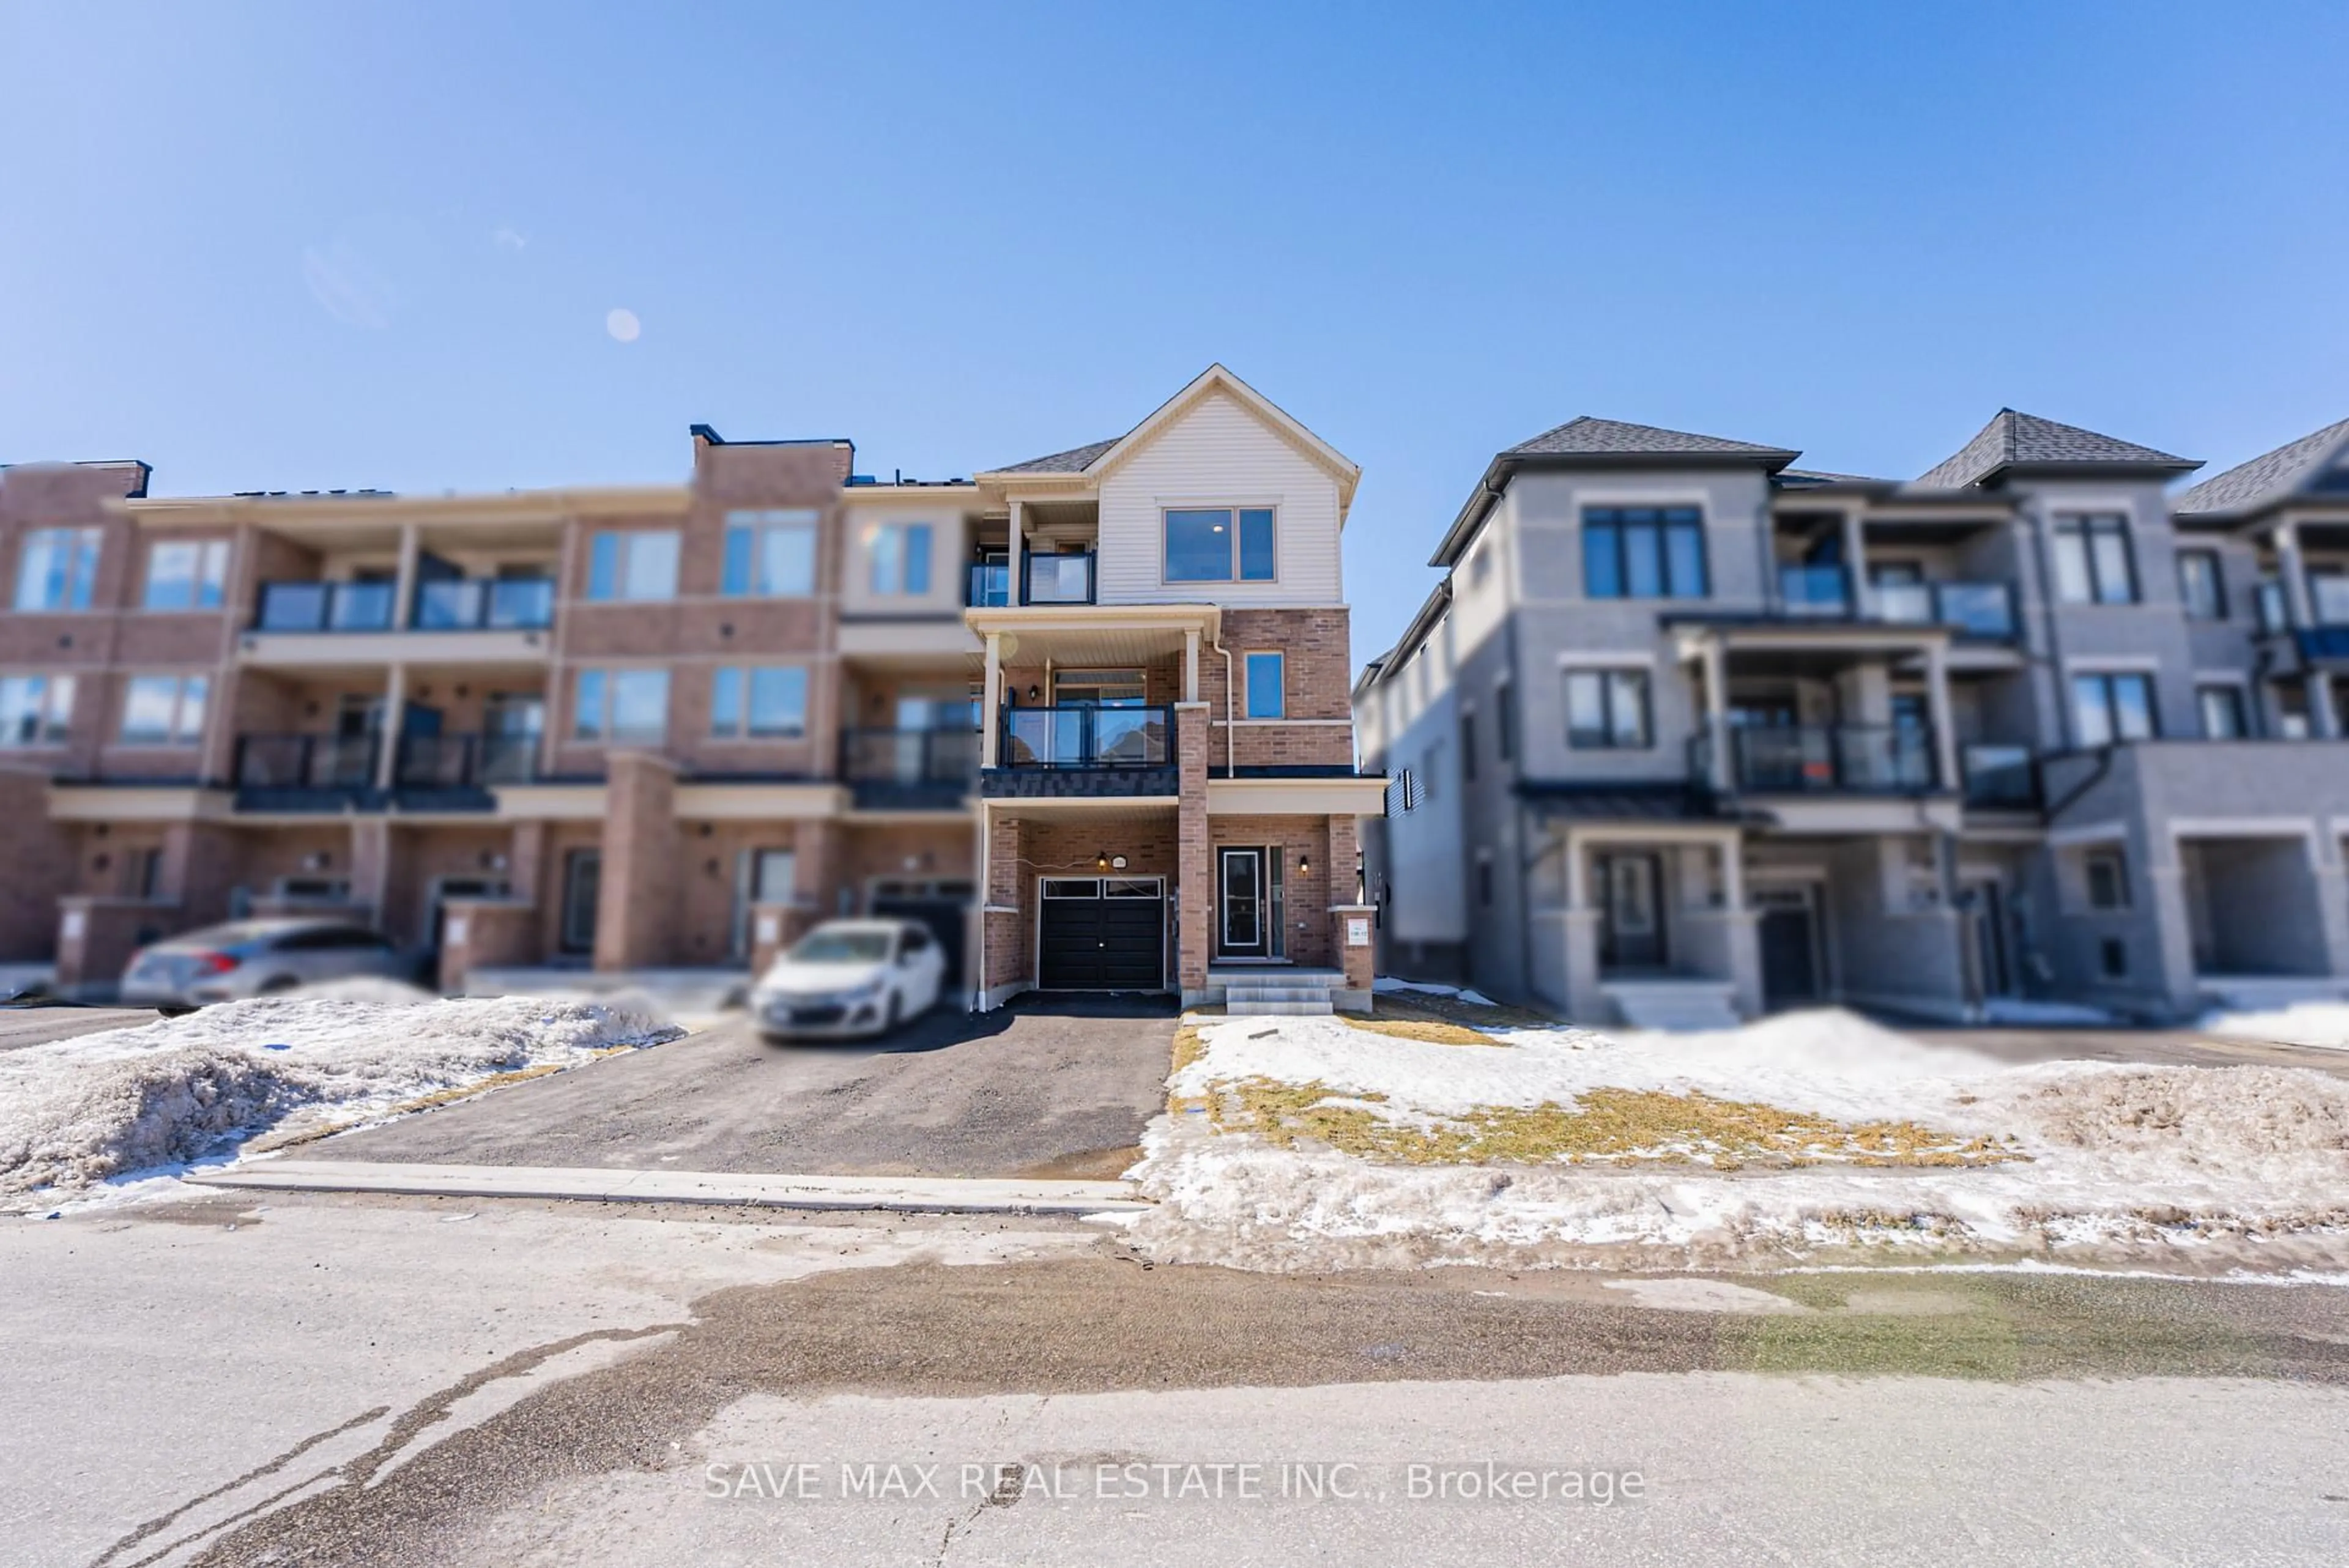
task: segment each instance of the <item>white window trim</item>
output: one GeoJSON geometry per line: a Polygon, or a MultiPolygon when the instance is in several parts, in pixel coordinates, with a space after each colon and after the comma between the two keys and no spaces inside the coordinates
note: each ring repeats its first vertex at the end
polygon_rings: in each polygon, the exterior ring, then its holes
{"type": "Polygon", "coordinates": [[[103,530],[93,524],[47,524],[26,529],[16,539],[15,573],[9,584],[9,596],[5,603],[7,613],[28,614],[92,614],[105,613],[107,608],[98,603],[97,588],[105,553],[103,530]],[[36,537],[50,532],[88,536],[93,542],[90,564],[90,604],[79,608],[69,604],[48,606],[21,606],[18,602],[22,595],[29,546],[36,537]]]}
{"type": "MultiPolygon", "coordinates": [[[[1567,651],[1559,653],[1557,663],[1561,671],[1582,669],[1599,670],[1619,669],[1654,669],[1658,661],[1653,652],[1598,653],[1579,651],[1567,651]]],[[[1506,684],[1505,679],[1495,684],[1506,684]]]]}
{"type": "Polygon", "coordinates": [[[1161,587],[1179,590],[1221,588],[1262,590],[1279,587],[1285,580],[1282,515],[1283,504],[1280,499],[1237,500],[1218,497],[1195,500],[1157,498],[1156,562],[1161,587]],[[1166,576],[1166,515],[1172,511],[1210,511],[1225,510],[1232,512],[1232,576],[1219,579],[1171,579],[1166,576]],[[1268,578],[1241,578],[1240,572],[1239,513],[1243,511],[1267,511],[1273,512],[1274,543],[1274,574],[1268,578]]]}
{"type": "Polygon", "coordinates": [[[183,671],[132,670],[123,679],[120,714],[110,744],[128,749],[178,749],[202,745],[205,725],[209,722],[213,686],[210,669],[183,671]],[[127,732],[131,689],[136,682],[142,681],[172,681],[173,688],[171,717],[167,733],[160,738],[133,737],[127,732]],[[193,732],[183,734],[188,707],[188,688],[191,682],[203,682],[204,689],[193,732]]]}
{"type": "Polygon", "coordinates": [[[936,595],[939,581],[938,545],[945,531],[936,521],[926,518],[869,520],[860,528],[860,542],[864,568],[864,583],[865,597],[876,599],[926,599],[936,595]],[[906,587],[905,568],[910,558],[901,542],[898,552],[898,581],[895,586],[884,587],[876,581],[880,562],[877,545],[884,533],[906,534],[916,528],[927,531],[926,570],[929,585],[918,591],[906,587]]]}
{"type": "Polygon", "coordinates": [[[760,661],[751,663],[721,662],[710,667],[710,726],[703,738],[713,745],[768,745],[803,743],[812,731],[813,675],[808,663],[797,661],[760,661]],[[754,733],[750,729],[750,678],[755,670],[801,670],[802,676],[800,723],[798,730],[775,733],[754,733]],[[716,688],[720,671],[736,670],[741,678],[741,709],[736,727],[723,732],[716,728],[716,688]]]}
{"type": "Polygon", "coordinates": [[[568,727],[563,731],[560,743],[566,746],[594,747],[667,745],[673,714],[675,676],[667,665],[639,664],[582,664],[570,666],[568,727]],[[616,676],[639,672],[658,673],[668,678],[664,696],[661,727],[657,735],[651,732],[617,735],[613,728],[613,713],[616,692],[616,676]],[[592,673],[604,676],[599,733],[591,737],[578,732],[580,684],[584,676],[592,673]]]}
{"type": "Polygon", "coordinates": [[[137,608],[138,613],[151,614],[222,614],[226,609],[234,564],[233,541],[228,538],[212,537],[188,540],[160,538],[149,541],[137,608]],[[179,607],[152,606],[149,603],[156,582],[155,562],[159,551],[177,546],[192,546],[197,552],[197,568],[193,582],[199,601],[205,580],[204,556],[217,549],[221,565],[219,583],[221,603],[208,605],[200,602],[179,607]]]}
{"type": "Polygon", "coordinates": [[[1287,696],[1288,690],[1285,649],[1243,649],[1240,655],[1241,696],[1241,719],[1264,721],[1286,721],[1289,717],[1287,711],[1287,696]],[[1278,660],[1280,668],[1279,689],[1281,709],[1278,714],[1257,714],[1253,707],[1253,684],[1249,660],[1267,657],[1278,660]]]}
{"type": "Polygon", "coordinates": [[[587,555],[587,580],[582,584],[584,603],[602,604],[661,603],[673,602],[679,596],[683,565],[683,530],[674,527],[663,528],[614,528],[595,530],[590,536],[587,555]],[[628,561],[636,540],[662,535],[675,542],[676,569],[666,594],[634,596],[623,591],[628,575],[628,561]],[[616,541],[613,584],[615,591],[609,597],[597,597],[594,592],[595,554],[596,544],[607,535],[616,541]]]}
{"type": "Polygon", "coordinates": [[[0,672],[0,678],[43,681],[41,718],[36,738],[22,743],[0,739],[0,754],[60,749],[71,743],[73,711],[83,686],[73,671],[14,670],[0,672]],[[61,680],[67,683],[67,696],[60,715],[57,685],[61,680]],[[50,730],[63,731],[52,737],[50,730]]]}
{"type": "Polygon", "coordinates": [[[820,596],[823,588],[823,509],[812,507],[732,508],[721,519],[719,577],[717,597],[726,600],[810,600],[820,596]],[[756,579],[763,552],[758,538],[773,531],[804,531],[810,538],[808,584],[804,591],[777,591],[759,587],[756,579]],[[752,581],[739,592],[729,592],[724,582],[726,537],[738,528],[750,531],[754,536],[750,558],[752,581]]]}

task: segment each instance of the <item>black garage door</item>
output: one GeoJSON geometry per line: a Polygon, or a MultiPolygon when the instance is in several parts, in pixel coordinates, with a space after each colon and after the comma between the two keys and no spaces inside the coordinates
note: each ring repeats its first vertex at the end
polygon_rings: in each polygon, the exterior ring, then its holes
{"type": "Polygon", "coordinates": [[[1045,990],[1155,990],[1163,985],[1164,909],[1160,883],[1154,879],[1053,879],[1043,882],[1039,985],[1045,990]]]}
{"type": "Polygon", "coordinates": [[[963,975],[968,906],[968,899],[907,896],[889,896],[877,893],[869,901],[872,915],[922,921],[936,938],[946,960],[941,986],[950,994],[960,985],[963,975]]]}

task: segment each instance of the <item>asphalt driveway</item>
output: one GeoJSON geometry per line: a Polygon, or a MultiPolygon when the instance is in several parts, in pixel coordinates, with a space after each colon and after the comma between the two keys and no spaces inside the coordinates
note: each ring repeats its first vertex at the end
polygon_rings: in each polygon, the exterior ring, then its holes
{"type": "Polygon", "coordinates": [[[1144,1124],[1162,1109],[1177,1012],[1169,1002],[1087,998],[1076,1003],[1029,997],[988,1016],[937,1009],[880,1045],[766,1045],[744,1016],[683,1038],[301,1148],[301,1157],[388,1161],[811,1174],[1107,1178],[1132,1165],[1144,1124]]]}

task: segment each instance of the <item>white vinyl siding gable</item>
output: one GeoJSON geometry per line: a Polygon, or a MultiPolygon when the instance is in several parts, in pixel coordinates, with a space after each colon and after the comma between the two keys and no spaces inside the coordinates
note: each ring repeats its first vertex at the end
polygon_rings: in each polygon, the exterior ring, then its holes
{"type": "Polygon", "coordinates": [[[1197,603],[1257,605],[1332,604],[1342,601],[1337,477],[1235,398],[1220,391],[1210,393],[1157,433],[1101,480],[1097,603],[1197,603]],[[1164,583],[1163,512],[1169,508],[1268,506],[1276,511],[1276,577],[1272,582],[1164,583]]]}

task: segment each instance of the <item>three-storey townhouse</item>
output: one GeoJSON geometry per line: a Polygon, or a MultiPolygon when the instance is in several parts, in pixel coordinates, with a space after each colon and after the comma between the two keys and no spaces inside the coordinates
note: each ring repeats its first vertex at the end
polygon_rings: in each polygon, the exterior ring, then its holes
{"type": "Polygon", "coordinates": [[[1793,450],[1584,418],[1497,455],[1433,557],[1448,574],[1395,649],[1369,666],[1355,689],[1368,764],[1395,777],[1366,853],[1389,963],[1596,1020],[1693,1024],[1826,998],[1944,1017],[1974,1017],[2048,999],[2174,1017],[2215,995],[2333,989],[2348,973],[2333,754],[2261,738],[2328,734],[2338,726],[2299,533],[2328,545],[2318,500],[2249,502],[2247,486],[2168,503],[2164,486],[2198,464],[2097,433],[2004,409],[1955,456],[1911,483],[1799,470],[1793,450]]]}

